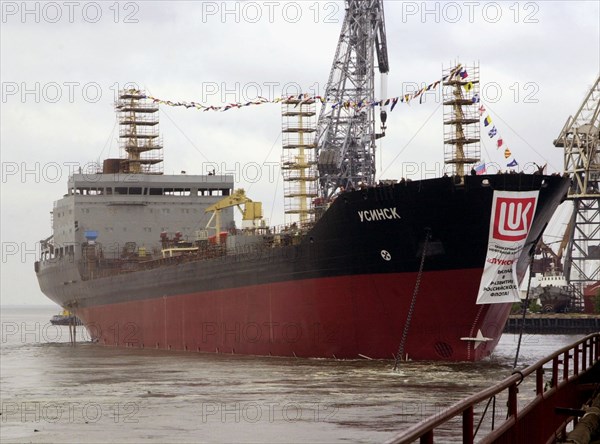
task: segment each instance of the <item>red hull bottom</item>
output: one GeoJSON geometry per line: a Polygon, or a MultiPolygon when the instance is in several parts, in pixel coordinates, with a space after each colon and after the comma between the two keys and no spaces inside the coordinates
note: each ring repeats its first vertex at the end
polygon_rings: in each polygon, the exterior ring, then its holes
{"type": "MultiPolygon", "coordinates": [[[[84,322],[92,338],[107,345],[239,354],[356,359],[361,357],[393,359],[398,350],[416,280],[416,273],[361,275],[293,281],[135,301],[109,305],[81,308],[76,313],[84,322]]],[[[409,359],[422,360],[473,361],[488,356],[497,344],[510,310],[510,304],[474,305],[482,269],[427,272],[423,275],[404,350],[409,359]],[[480,333],[489,340],[479,341],[464,339],[476,337],[480,333]]]]}

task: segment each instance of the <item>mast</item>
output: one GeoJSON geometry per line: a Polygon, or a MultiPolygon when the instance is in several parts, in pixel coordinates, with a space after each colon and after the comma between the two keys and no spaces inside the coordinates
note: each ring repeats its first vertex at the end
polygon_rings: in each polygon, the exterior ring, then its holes
{"type": "Polygon", "coordinates": [[[480,141],[479,92],[479,64],[474,62],[471,66],[463,66],[458,72],[453,68],[445,70],[443,74],[446,79],[442,84],[446,87],[443,91],[444,119],[444,163],[449,166],[446,171],[453,175],[457,175],[462,179],[471,167],[480,160],[480,141]]]}
{"type": "Polygon", "coordinates": [[[120,172],[137,174],[141,173],[152,174],[162,174],[162,141],[159,133],[158,104],[147,98],[144,91],[133,89],[120,90],[116,107],[120,129],[120,148],[126,152],[127,158],[120,159],[118,168],[120,172]]]}
{"type": "MultiPolygon", "coordinates": [[[[346,0],[346,13],[325,92],[326,100],[321,109],[317,125],[317,164],[319,175],[319,194],[326,201],[342,187],[346,188],[357,187],[363,184],[372,185],[375,181],[375,140],[385,135],[386,109],[381,110],[381,134],[376,134],[374,107],[361,105],[375,100],[374,88],[375,52],[377,57],[379,71],[384,77],[389,70],[383,6],[383,0],[346,0]],[[354,106],[342,106],[351,102],[354,106]]],[[[382,77],[382,86],[386,79],[382,77]]]]}

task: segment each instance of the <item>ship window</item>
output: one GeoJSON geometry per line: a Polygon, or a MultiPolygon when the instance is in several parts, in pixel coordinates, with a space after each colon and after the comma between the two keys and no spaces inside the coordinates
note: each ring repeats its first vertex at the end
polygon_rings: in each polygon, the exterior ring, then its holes
{"type": "Polygon", "coordinates": [[[112,195],[112,187],[107,187],[106,190],[106,194],[108,195],[112,195]]]}
{"type": "Polygon", "coordinates": [[[115,190],[115,194],[120,195],[126,195],[127,193],[127,188],[125,187],[115,187],[114,192],[115,190]]]}
{"type": "Polygon", "coordinates": [[[165,195],[174,196],[190,196],[191,194],[191,189],[187,188],[166,188],[164,189],[164,193],[165,195]]]}
{"type": "Polygon", "coordinates": [[[104,194],[104,189],[102,188],[85,188],[81,190],[85,191],[84,192],[84,194],[91,195],[100,195],[104,194]]]}
{"type": "Polygon", "coordinates": [[[163,190],[160,188],[150,188],[149,190],[149,194],[152,195],[163,195],[163,190]]]}
{"type": "Polygon", "coordinates": [[[138,187],[130,187],[129,190],[129,194],[132,195],[141,195],[142,193],[142,188],[138,187]]]}
{"type": "Polygon", "coordinates": [[[170,213],[170,209],[168,208],[163,208],[162,211],[164,213],[170,213]]]}
{"type": "Polygon", "coordinates": [[[147,232],[151,232],[152,230],[152,228],[150,227],[144,227],[144,231],[147,232]]]}
{"type": "Polygon", "coordinates": [[[202,189],[198,189],[197,194],[197,196],[204,196],[206,191],[207,190],[202,189]]]}

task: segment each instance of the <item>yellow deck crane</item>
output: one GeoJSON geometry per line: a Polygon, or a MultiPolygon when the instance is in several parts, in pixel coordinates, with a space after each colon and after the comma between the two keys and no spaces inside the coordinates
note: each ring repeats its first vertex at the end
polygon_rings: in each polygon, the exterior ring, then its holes
{"type": "Polygon", "coordinates": [[[206,208],[205,213],[213,213],[206,226],[206,230],[215,230],[216,238],[216,243],[220,244],[221,220],[221,210],[231,207],[237,207],[240,211],[243,217],[242,228],[253,229],[259,228],[263,226],[262,219],[262,203],[253,201],[246,196],[244,189],[238,189],[232,194],[224,198],[218,202],[206,208]],[[241,205],[245,205],[242,210],[241,205]],[[214,219],[214,225],[211,225],[214,219]]]}

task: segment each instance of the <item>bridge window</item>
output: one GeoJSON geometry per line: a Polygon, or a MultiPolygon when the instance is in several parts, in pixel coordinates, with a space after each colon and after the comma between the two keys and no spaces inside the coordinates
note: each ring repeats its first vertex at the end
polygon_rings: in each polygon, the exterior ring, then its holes
{"type": "Polygon", "coordinates": [[[190,196],[191,194],[191,189],[187,188],[165,188],[164,191],[164,195],[172,196],[176,196],[180,197],[185,196],[190,196]]]}

